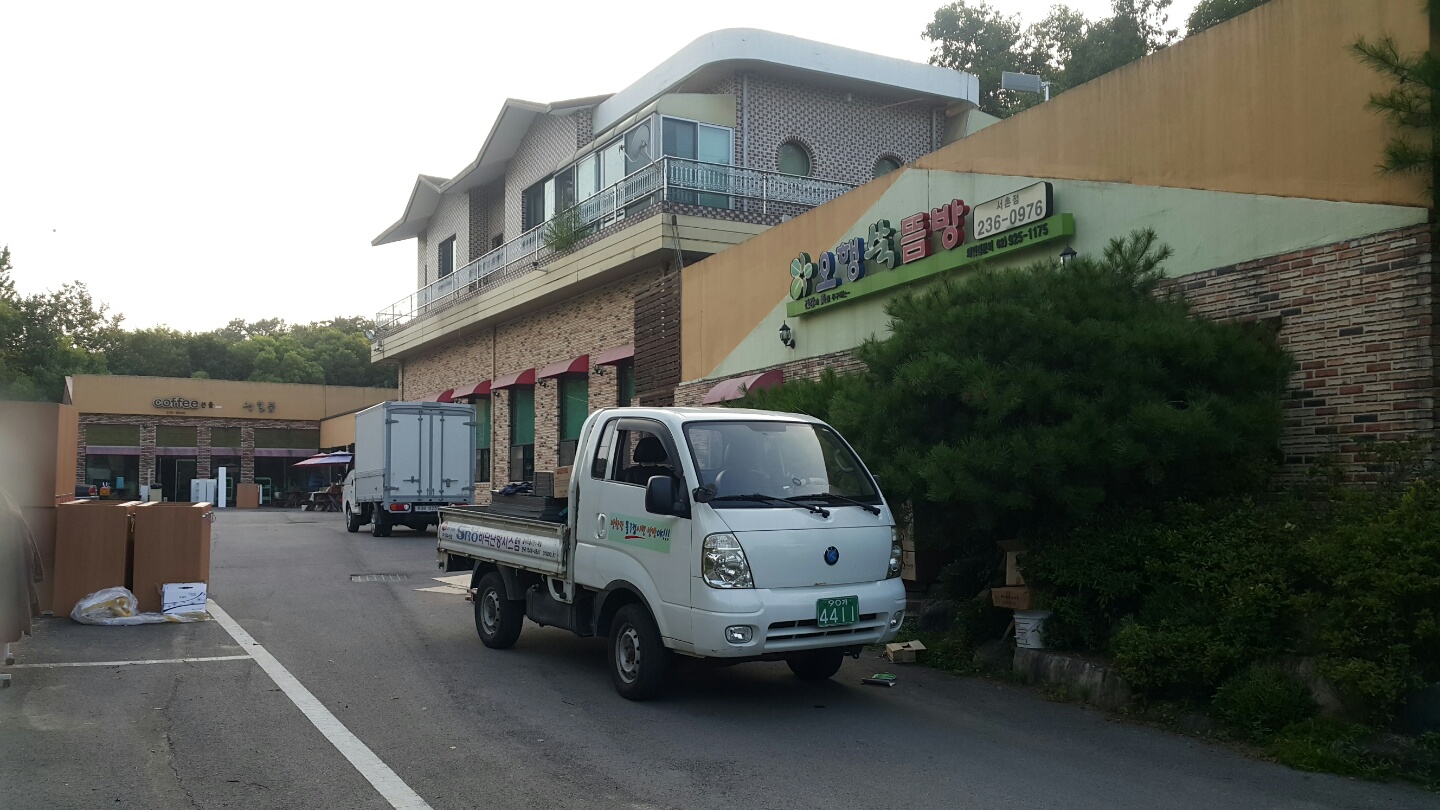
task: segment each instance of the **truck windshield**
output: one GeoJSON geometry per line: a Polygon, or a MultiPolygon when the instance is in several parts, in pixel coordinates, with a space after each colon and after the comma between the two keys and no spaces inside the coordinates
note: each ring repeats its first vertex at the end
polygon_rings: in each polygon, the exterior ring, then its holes
{"type": "Polygon", "coordinates": [[[878,490],[857,457],[833,429],[809,422],[749,421],[687,423],[684,431],[703,486],[710,486],[723,501],[713,502],[716,508],[778,508],[776,502],[725,496],[765,495],[770,499],[812,500],[830,505],[845,505],[841,498],[872,506],[880,504],[878,490]]]}

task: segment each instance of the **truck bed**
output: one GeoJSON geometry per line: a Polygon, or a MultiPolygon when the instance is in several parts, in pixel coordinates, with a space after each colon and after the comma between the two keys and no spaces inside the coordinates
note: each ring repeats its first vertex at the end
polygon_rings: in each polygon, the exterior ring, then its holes
{"type": "Polygon", "coordinates": [[[569,532],[566,524],[498,512],[487,507],[475,506],[441,508],[437,547],[440,552],[509,566],[552,576],[563,576],[565,569],[565,551],[569,532]]]}

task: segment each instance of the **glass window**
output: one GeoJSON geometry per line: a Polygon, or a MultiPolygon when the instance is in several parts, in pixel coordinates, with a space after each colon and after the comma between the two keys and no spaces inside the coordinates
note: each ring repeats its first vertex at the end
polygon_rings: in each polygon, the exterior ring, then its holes
{"type": "Polygon", "coordinates": [[[559,406],[558,410],[559,424],[559,466],[570,466],[574,460],[582,427],[589,411],[588,402],[589,377],[582,375],[566,375],[559,380],[559,406]]]}
{"type": "Polygon", "coordinates": [[[621,407],[628,407],[634,403],[635,395],[635,382],[633,362],[624,362],[616,365],[617,393],[617,405],[621,407]]]}
{"type": "Polygon", "coordinates": [[[811,170],[811,159],[807,150],[798,143],[790,141],[781,145],[779,152],[778,165],[780,173],[799,176],[810,176],[811,170]]]}
{"type": "Polygon", "coordinates": [[[604,189],[620,181],[624,177],[625,165],[622,141],[616,140],[604,148],[600,154],[600,178],[598,184],[600,188],[604,189]]]}
{"type": "Polygon", "coordinates": [[[510,436],[511,456],[510,479],[518,481],[534,481],[534,389],[529,387],[509,389],[510,395],[510,436]]]}
{"type": "Polygon", "coordinates": [[[575,175],[574,166],[557,174],[553,180],[555,188],[555,213],[574,205],[576,201],[575,190],[575,175]]]}
{"type": "Polygon", "coordinates": [[[874,166],[873,175],[876,179],[898,169],[900,165],[899,161],[889,156],[881,156],[876,162],[874,166]]]}
{"type": "Polygon", "coordinates": [[[645,486],[650,478],[657,475],[677,476],[674,460],[670,458],[664,438],[669,435],[662,426],[647,421],[633,420],[622,420],[614,439],[615,451],[607,480],[639,486],[645,486]]]}
{"type": "MultiPolygon", "coordinates": [[[[839,436],[828,427],[807,423],[760,421],[689,423],[684,429],[702,484],[714,486],[719,496],[757,494],[840,505],[844,497],[874,506],[880,503],[878,491],[860,461],[839,436]]],[[[738,506],[748,508],[774,506],[764,501],[714,501],[716,507],[738,506]]]]}
{"type": "Polygon", "coordinates": [[[475,400],[476,418],[476,482],[489,482],[491,478],[491,401],[488,397],[475,400]]]}
{"type": "Polygon", "coordinates": [[[522,191],[522,231],[528,231],[546,221],[545,210],[546,182],[540,182],[522,191]]]}
{"type": "Polygon", "coordinates": [[[189,427],[160,425],[156,429],[156,439],[155,443],[157,447],[198,447],[198,442],[197,434],[199,430],[195,427],[189,427]]]}
{"type": "Polygon", "coordinates": [[[455,268],[455,236],[452,236],[440,242],[438,253],[438,276],[442,278],[452,274],[455,268]]]}
{"type": "Polygon", "coordinates": [[[255,428],[255,448],[265,448],[305,449],[319,451],[319,429],[255,428]]]}
{"type": "Polygon", "coordinates": [[[138,477],[140,456],[136,455],[111,455],[87,454],[85,460],[85,482],[96,487],[98,493],[103,486],[110,486],[112,498],[138,499],[139,483],[138,477]]]}
{"type": "Polygon", "coordinates": [[[575,178],[576,200],[583,201],[594,195],[600,189],[599,180],[600,163],[598,154],[590,154],[577,165],[575,178]]]}
{"type": "Polygon", "coordinates": [[[86,444],[92,446],[103,446],[136,447],[140,446],[140,425],[110,424],[88,424],[86,428],[86,444]]]}
{"type": "Polygon", "coordinates": [[[555,215],[557,208],[557,199],[556,178],[552,177],[543,183],[543,217],[541,222],[547,222],[555,215]]]}
{"type": "Polygon", "coordinates": [[[698,132],[697,159],[703,162],[730,165],[732,152],[731,141],[731,130],[727,128],[704,125],[699,125],[698,132]]]}
{"type": "Polygon", "coordinates": [[[697,159],[697,125],[691,122],[665,118],[662,125],[663,141],[663,155],[691,159],[697,159]]]}
{"type": "Polygon", "coordinates": [[[211,448],[240,448],[242,443],[241,434],[241,429],[237,427],[228,427],[224,428],[211,428],[211,448]]]}

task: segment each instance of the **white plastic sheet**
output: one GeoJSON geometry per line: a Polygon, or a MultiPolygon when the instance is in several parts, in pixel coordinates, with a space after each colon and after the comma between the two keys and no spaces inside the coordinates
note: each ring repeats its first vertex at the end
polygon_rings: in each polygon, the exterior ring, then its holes
{"type": "Polygon", "coordinates": [[[89,594],[77,603],[71,614],[72,620],[83,624],[112,626],[175,622],[187,622],[206,621],[212,617],[202,608],[173,613],[139,613],[137,600],[131,591],[122,587],[111,587],[89,594]]]}

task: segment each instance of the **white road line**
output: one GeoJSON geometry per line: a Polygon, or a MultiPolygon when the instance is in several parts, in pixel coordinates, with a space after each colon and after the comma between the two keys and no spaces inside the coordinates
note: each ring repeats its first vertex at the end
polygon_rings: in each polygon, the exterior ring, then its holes
{"type": "Polygon", "coordinates": [[[211,615],[243,649],[247,650],[260,666],[313,724],[396,810],[430,810],[430,806],[352,733],[271,654],[257,642],[214,601],[208,601],[208,609],[211,615]]]}
{"type": "Polygon", "coordinates": [[[48,668],[87,667],[111,667],[120,666],[209,662],[216,661],[249,660],[252,655],[242,655],[140,660],[120,661],[88,662],[36,663],[11,665],[0,667],[7,669],[17,669],[28,668],[33,669],[48,668]]]}

